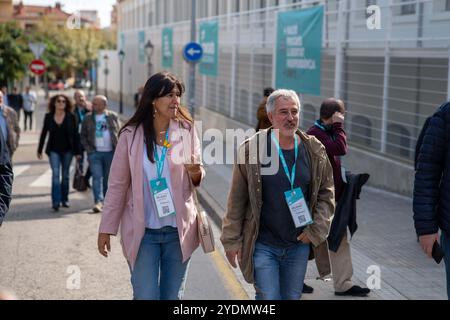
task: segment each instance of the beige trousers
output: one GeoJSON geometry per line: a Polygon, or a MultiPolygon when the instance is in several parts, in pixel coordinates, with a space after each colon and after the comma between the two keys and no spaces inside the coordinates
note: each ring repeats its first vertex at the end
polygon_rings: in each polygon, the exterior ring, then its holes
{"type": "Polygon", "coordinates": [[[334,288],[336,292],[344,292],[350,289],[353,285],[351,279],[353,275],[353,271],[350,246],[347,236],[347,230],[343,237],[337,252],[329,251],[333,278],[334,284],[334,288]]]}

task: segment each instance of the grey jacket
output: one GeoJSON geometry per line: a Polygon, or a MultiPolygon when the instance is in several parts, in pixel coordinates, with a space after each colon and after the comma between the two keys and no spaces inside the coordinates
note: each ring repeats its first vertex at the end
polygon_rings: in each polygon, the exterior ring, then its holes
{"type": "Polygon", "coordinates": [[[12,108],[5,105],[0,106],[0,110],[3,114],[6,119],[8,130],[8,136],[4,137],[8,146],[10,153],[11,158],[18,147],[19,143],[20,136],[21,130],[19,126],[17,112],[12,108]]]}
{"type": "MultiPolygon", "coordinates": [[[[95,142],[96,126],[95,117],[95,113],[91,112],[86,115],[82,124],[81,134],[80,137],[81,143],[84,149],[88,154],[96,151],[95,142]]],[[[113,148],[115,149],[117,145],[118,139],[118,134],[121,128],[121,124],[117,114],[114,112],[109,110],[105,110],[106,116],[106,120],[107,124],[110,134],[112,142],[113,148]]]]}

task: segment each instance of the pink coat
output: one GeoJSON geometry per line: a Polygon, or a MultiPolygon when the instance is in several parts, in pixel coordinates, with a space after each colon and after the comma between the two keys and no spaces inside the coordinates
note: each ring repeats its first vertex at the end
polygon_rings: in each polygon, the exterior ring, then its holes
{"type": "MultiPolygon", "coordinates": [[[[144,140],[143,127],[139,126],[137,130],[133,127],[127,127],[120,136],[114,155],[109,176],[108,189],[105,199],[99,232],[113,235],[117,235],[120,224],[121,234],[121,242],[124,255],[133,269],[137,257],[140,244],[145,232],[144,196],[143,189],[143,162],[144,140]]],[[[167,154],[171,175],[172,195],[176,212],[177,225],[183,258],[183,262],[187,260],[199,245],[199,241],[196,220],[196,210],[188,175],[187,171],[177,155],[183,153],[190,148],[200,160],[201,147],[195,130],[189,130],[190,125],[186,123],[182,124],[177,120],[171,120],[169,128],[170,135],[169,140],[170,146],[167,154]],[[190,147],[190,141],[194,141],[194,148],[190,147]]],[[[206,173],[202,166],[202,179],[206,173]]],[[[185,156],[190,158],[191,150],[185,156]]]]}

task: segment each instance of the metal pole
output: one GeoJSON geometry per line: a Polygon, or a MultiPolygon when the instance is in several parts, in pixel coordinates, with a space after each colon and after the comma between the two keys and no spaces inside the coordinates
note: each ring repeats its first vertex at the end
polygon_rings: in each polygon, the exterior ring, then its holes
{"type": "Polygon", "coordinates": [[[109,96],[108,95],[107,90],[107,86],[108,70],[107,62],[105,59],[105,72],[104,70],[105,78],[105,97],[109,96]]]}
{"type": "Polygon", "coordinates": [[[120,61],[120,100],[119,113],[122,114],[123,114],[123,62],[121,58],[120,61]]]}
{"type": "Polygon", "coordinates": [[[387,138],[387,124],[388,120],[389,100],[390,73],[391,57],[391,51],[390,47],[391,43],[392,19],[392,6],[388,14],[388,29],[386,33],[386,37],[387,39],[385,49],[384,73],[383,88],[382,116],[381,123],[381,152],[386,154],[387,138]]]}
{"type": "Polygon", "coordinates": [[[343,54],[342,36],[343,36],[345,22],[346,20],[344,16],[344,11],[347,7],[346,4],[347,0],[339,1],[338,18],[338,26],[337,33],[336,52],[335,72],[334,89],[334,94],[335,98],[341,98],[342,86],[343,64],[344,63],[343,54]]]}
{"type": "MultiPolygon", "coordinates": [[[[194,117],[195,111],[195,64],[194,62],[190,62],[189,71],[190,71],[189,86],[189,93],[188,102],[190,110],[192,117],[194,117]]],[[[196,0],[191,0],[191,42],[195,42],[196,40],[196,0]]]]}

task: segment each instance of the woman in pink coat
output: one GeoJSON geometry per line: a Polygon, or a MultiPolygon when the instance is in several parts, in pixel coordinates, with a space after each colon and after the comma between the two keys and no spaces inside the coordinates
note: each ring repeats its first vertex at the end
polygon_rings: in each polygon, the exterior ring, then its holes
{"type": "Polygon", "coordinates": [[[185,87],[173,74],[162,72],[152,76],[145,85],[142,97],[135,114],[121,129],[110,172],[108,189],[105,200],[98,237],[98,251],[107,258],[110,247],[110,235],[117,235],[120,225],[122,249],[130,267],[134,299],[171,300],[182,299],[190,257],[199,244],[196,220],[196,209],[192,194],[194,186],[198,186],[203,178],[205,172],[200,161],[201,148],[191,116],[180,104],[180,99],[185,87]]]}

